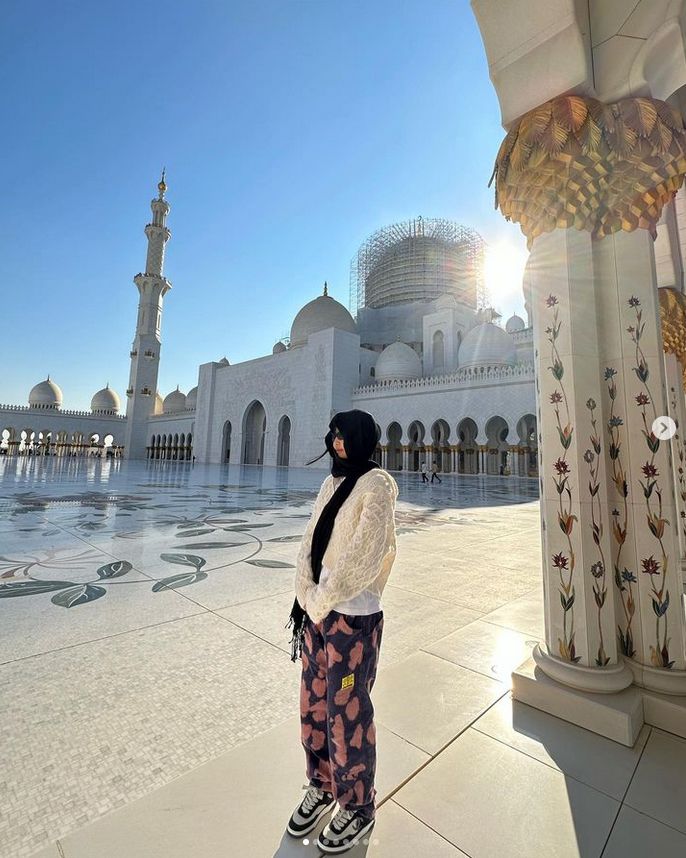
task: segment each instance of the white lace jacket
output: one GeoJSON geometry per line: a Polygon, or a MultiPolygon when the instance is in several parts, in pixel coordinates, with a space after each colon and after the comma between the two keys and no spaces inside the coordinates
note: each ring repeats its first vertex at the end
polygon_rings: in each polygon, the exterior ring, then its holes
{"type": "Polygon", "coordinates": [[[320,622],[336,604],[354,597],[367,589],[380,597],[389,576],[396,554],[394,511],[398,489],[395,480],[386,471],[376,468],[360,477],[336,517],[330,540],[322,562],[331,571],[326,581],[315,586],[312,575],[311,562],[311,545],[314,528],[320,513],[343,479],[330,476],[324,481],[315,502],[313,512],[304,534],[296,563],[297,567],[295,585],[297,600],[315,623],[320,622]]]}

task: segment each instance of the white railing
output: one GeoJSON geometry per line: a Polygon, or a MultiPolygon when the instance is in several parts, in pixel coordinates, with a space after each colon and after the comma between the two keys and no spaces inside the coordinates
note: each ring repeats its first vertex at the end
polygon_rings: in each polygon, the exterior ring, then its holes
{"type": "Polygon", "coordinates": [[[148,419],[153,420],[157,422],[166,420],[169,421],[175,421],[187,419],[193,419],[195,413],[195,409],[188,411],[183,411],[175,413],[167,413],[151,415],[148,419]]]}
{"type": "Polygon", "coordinates": [[[65,410],[60,408],[48,407],[23,406],[4,404],[0,404],[0,411],[23,412],[35,412],[42,416],[47,414],[54,415],[81,417],[88,417],[111,420],[111,419],[122,420],[126,419],[126,415],[120,415],[96,413],[88,411],[65,410]]]}
{"type": "Polygon", "coordinates": [[[529,327],[522,330],[511,333],[510,336],[512,336],[515,342],[533,342],[533,328],[529,327]]]}
{"type": "Polygon", "coordinates": [[[420,390],[425,391],[489,383],[493,384],[518,380],[535,380],[535,370],[533,362],[504,367],[479,367],[459,369],[449,374],[396,381],[380,381],[373,384],[361,386],[353,390],[352,396],[378,396],[388,392],[420,390]]]}

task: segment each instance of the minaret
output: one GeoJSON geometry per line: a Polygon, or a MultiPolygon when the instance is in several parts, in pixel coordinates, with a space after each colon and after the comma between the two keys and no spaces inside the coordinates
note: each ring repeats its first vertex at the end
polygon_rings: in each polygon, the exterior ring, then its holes
{"type": "Polygon", "coordinates": [[[171,284],[163,275],[164,254],[165,246],[171,235],[166,225],[166,219],[171,207],[164,197],[167,188],[164,169],[158,186],[159,196],[151,201],[153,219],[145,228],[148,245],[145,273],[139,273],[133,278],[140,295],[135,337],[130,355],[131,359],[129,386],[127,390],[127,416],[125,454],[128,458],[138,459],[145,458],[148,432],[148,420],[153,412],[157,388],[161,343],[161,322],[164,295],[171,289],[171,284]]]}

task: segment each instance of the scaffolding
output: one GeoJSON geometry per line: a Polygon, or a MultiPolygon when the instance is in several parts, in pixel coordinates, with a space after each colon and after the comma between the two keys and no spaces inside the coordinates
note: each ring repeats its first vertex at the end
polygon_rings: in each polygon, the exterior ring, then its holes
{"type": "Polygon", "coordinates": [[[486,307],[487,299],[484,281],[484,241],[476,231],[445,219],[425,219],[420,216],[410,220],[389,225],[373,233],[364,243],[351,263],[350,280],[350,309],[354,316],[363,307],[377,308],[418,301],[430,301],[448,293],[460,301],[475,308],[486,307]]]}

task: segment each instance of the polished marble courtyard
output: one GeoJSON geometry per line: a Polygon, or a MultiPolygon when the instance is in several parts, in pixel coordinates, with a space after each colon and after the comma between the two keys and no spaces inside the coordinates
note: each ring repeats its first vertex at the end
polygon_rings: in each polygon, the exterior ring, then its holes
{"type": "MultiPolygon", "coordinates": [[[[312,844],[294,842],[282,832],[303,783],[303,754],[298,742],[298,669],[289,661],[286,621],[290,607],[295,556],[323,471],[310,469],[231,468],[183,463],[1,458],[0,469],[0,700],[3,740],[0,758],[0,855],[4,858],[122,858],[201,858],[318,855],[312,844]]],[[[647,727],[632,750],[511,701],[508,677],[543,636],[537,482],[521,478],[445,476],[442,484],[422,485],[417,474],[399,474],[398,558],[384,596],[385,631],[374,701],[379,732],[378,821],[369,841],[348,854],[356,856],[470,856],[476,858],[540,857],[686,855],[685,791],[686,741],[647,727]]]]}

